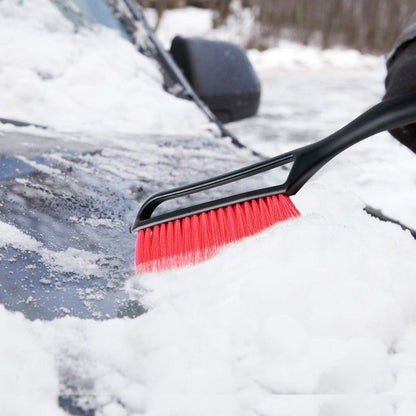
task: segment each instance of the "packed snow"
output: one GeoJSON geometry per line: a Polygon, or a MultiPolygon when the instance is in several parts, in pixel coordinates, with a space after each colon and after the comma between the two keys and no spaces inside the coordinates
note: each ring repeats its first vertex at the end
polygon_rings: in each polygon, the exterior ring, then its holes
{"type": "MultiPolygon", "coordinates": [[[[0,306],[0,411],[1,415],[65,415],[60,405],[70,396],[78,398],[77,406],[103,416],[140,415],[193,415],[394,416],[416,415],[416,241],[396,225],[371,218],[362,209],[367,202],[416,227],[416,156],[385,134],[362,143],[329,165],[292,199],[303,215],[300,219],[285,222],[227,249],[209,262],[185,269],[149,275],[131,276],[125,288],[133,299],[139,299],[150,311],[134,319],[114,319],[102,322],[68,317],[51,321],[29,321],[21,313],[13,313],[0,306]]],[[[160,78],[153,64],[136,53],[133,47],[111,30],[102,28],[84,29],[77,33],[47,0],[29,1],[7,0],[0,3],[0,116],[44,123],[65,131],[165,132],[181,134],[206,122],[191,105],[167,95],[160,90],[160,78]]],[[[364,57],[350,51],[323,51],[283,42],[282,49],[264,52],[252,61],[261,71],[264,99],[258,118],[231,125],[244,142],[268,156],[325,136],[382,97],[383,62],[380,58],[364,57]]],[[[8,224],[0,223],[0,244],[48,252],[28,235],[8,224]]],[[[88,267],[95,261],[73,250],[61,267],[88,267]]],[[[108,171],[118,168],[109,161],[108,171]]],[[[106,144],[110,150],[112,143],[109,135],[106,144]]]]}

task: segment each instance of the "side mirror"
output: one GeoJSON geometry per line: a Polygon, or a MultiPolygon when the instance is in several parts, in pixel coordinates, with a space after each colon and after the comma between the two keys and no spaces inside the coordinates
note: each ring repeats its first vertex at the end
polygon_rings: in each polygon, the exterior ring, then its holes
{"type": "Polygon", "coordinates": [[[228,42],[207,40],[200,38],[185,38],[178,36],[173,39],[170,52],[173,58],[198,95],[218,118],[224,123],[238,120],[256,115],[260,103],[261,87],[259,80],[243,49],[236,45],[228,42]]]}

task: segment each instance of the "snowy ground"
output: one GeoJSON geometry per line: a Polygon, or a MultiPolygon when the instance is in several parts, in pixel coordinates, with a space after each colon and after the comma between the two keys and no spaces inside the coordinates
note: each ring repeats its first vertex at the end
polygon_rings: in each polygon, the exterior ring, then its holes
{"type": "MultiPolygon", "coordinates": [[[[56,397],[78,396],[84,408],[97,408],[96,415],[199,415],[412,416],[416,413],[416,290],[415,239],[395,225],[382,223],[363,213],[362,206],[371,204],[416,227],[416,157],[385,134],[363,142],[334,161],[293,199],[304,216],[297,220],[284,223],[228,249],[209,262],[186,270],[130,278],[126,290],[149,307],[149,312],[135,319],[116,319],[100,322],[67,317],[50,322],[27,320],[22,314],[9,312],[0,306],[0,413],[6,415],[63,415],[56,397]]],[[[161,94],[158,103],[147,102],[147,89],[157,90],[154,67],[136,55],[130,46],[107,31],[73,35],[60,20],[59,28],[51,24],[59,19],[46,0],[17,7],[18,0],[0,3],[0,45],[8,53],[0,55],[0,115],[39,121],[67,131],[73,125],[77,129],[151,132],[160,128],[183,132],[183,120],[174,118],[188,105],[161,94]],[[41,35],[49,27],[50,49],[44,48],[50,62],[37,53],[24,62],[13,46],[18,45],[11,33],[21,33],[24,28],[31,31],[35,45],[44,45],[41,35]],[[80,107],[96,76],[97,54],[107,55],[105,71],[111,81],[87,107],[80,107]],[[125,82],[143,88],[143,97],[131,98],[119,108],[119,89],[125,82]],[[160,125],[160,105],[171,124],[160,125]],[[143,104],[147,106],[147,117],[138,118],[143,104]],[[36,75],[39,67],[53,78],[36,75]],[[115,50],[121,54],[117,61],[110,58],[115,50]],[[57,99],[57,91],[64,93],[64,103],[57,99]],[[106,48],[99,46],[105,38],[106,48]]],[[[379,100],[382,93],[383,61],[335,51],[333,64],[319,51],[293,46],[292,55],[287,45],[254,61],[262,63],[263,101],[259,117],[230,126],[244,142],[270,156],[327,135],[379,100]],[[277,57],[290,54],[293,65],[283,64],[277,57]]],[[[200,125],[199,115],[190,116],[186,129],[200,125]]],[[[12,234],[0,239],[1,245],[10,243],[12,234]]]]}

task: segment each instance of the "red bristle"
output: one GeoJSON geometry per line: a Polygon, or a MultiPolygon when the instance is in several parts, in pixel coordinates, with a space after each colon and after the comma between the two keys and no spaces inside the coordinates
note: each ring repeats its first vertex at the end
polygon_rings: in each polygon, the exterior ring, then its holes
{"type": "Polygon", "coordinates": [[[272,197],[267,197],[266,200],[266,204],[268,208],[272,224],[276,222],[278,217],[276,214],[276,212],[272,197]]]}
{"type": "Polygon", "coordinates": [[[246,219],[244,218],[244,214],[242,206],[240,204],[236,204],[233,208],[234,208],[235,222],[235,237],[237,241],[243,238],[249,234],[246,229],[245,225],[246,219]]]}
{"type": "Polygon", "coordinates": [[[225,233],[225,244],[236,241],[236,219],[235,215],[234,208],[233,206],[229,206],[225,208],[225,222],[226,226],[225,233]]]}
{"type": "Polygon", "coordinates": [[[216,212],[215,210],[212,210],[208,212],[208,220],[209,234],[211,239],[211,243],[213,248],[217,247],[222,244],[223,239],[222,237],[223,233],[220,229],[219,223],[216,212]]]}
{"type": "Polygon", "coordinates": [[[174,236],[173,241],[173,254],[174,258],[179,257],[182,253],[183,244],[182,243],[182,231],[181,222],[180,220],[176,220],[173,225],[174,230],[173,231],[174,236]]]}
{"type": "Polygon", "coordinates": [[[167,251],[166,231],[166,224],[164,223],[160,225],[159,232],[159,256],[162,257],[166,257],[167,251]]]}
{"type": "Polygon", "coordinates": [[[226,221],[225,209],[221,208],[213,212],[216,212],[217,220],[217,224],[216,234],[219,246],[226,244],[226,236],[227,232],[226,221]]]}
{"type": "Polygon", "coordinates": [[[191,218],[191,253],[190,251],[191,256],[190,259],[194,262],[199,262],[200,252],[201,252],[200,239],[200,232],[199,219],[198,215],[193,215],[191,218]]]}
{"type": "Polygon", "coordinates": [[[272,199],[272,203],[274,208],[274,212],[276,217],[276,221],[278,222],[283,220],[284,219],[284,215],[283,217],[281,207],[280,201],[278,196],[273,196],[272,199]]]}
{"type": "Polygon", "coordinates": [[[254,200],[251,202],[252,214],[252,222],[254,230],[254,233],[256,233],[262,230],[261,223],[261,215],[260,210],[258,204],[256,200],[254,200]]]}
{"type": "Polygon", "coordinates": [[[136,258],[136,270],[138,274],[139,272],[139,266],[147,264],[148,258],[147,260],[143,254],[146,246],[144,242],[145,238],[145,232],[142,230],[140,230],[137,236],[135,260],[136,258]]]}
{"type": "Polygon", "coordinates": [[[205,256],[209,256],[210,253],[212,248],[212,244],[211,239],[208,219],[208,215],[206,213],[202,213],[199,217],[200,225],[200,243],[201,251],[202,251],[201,255],[205,256]]]}
{"type": "Polygon", "coordinates": [[[143,253],[144,259],[145,262],[149,262],[152,260],[151,249],[153,235],[152,230],[153,229],[149,228],[145,230],[144,247],[143,253]]]}
{"type": "Polygon", "coordinates": [[[181,258],[184,258],[186,262],[190,258],[190,254],[192,251],[192,241],[191,222],[189,217],[185,217],[181,222],[182,228],[182,241],[181,258]]]}
{"type": "Polygon", "coordinates": [[[290,199],[290,198],[284,195],[281,195],[281,200],[282,198],[288,211],[293,218],[300,216],[300,213],[296,207],[290,199]]]}
{"type": "Polygon", "coordinates": [[[172,220],[167,223],[166,230],[166,235],[170,237],[168,239],[167,237],[166,246],[166,258],[167,268],[171,268],[169,265],[174,257],[174,240],[175,236],[174,235],[173,224],[172,220]]]}
{"type": "Polygon", "coordinates": [[[151,262],[158,261],[159,261],[160,257],[159,248],[159,230],[160,228],[157,224],[152,230],[151,249],[151,262]]]}
{"type": "Polygon", "coordinates": [[[138,273],[142,272],[151,271],[150,262],[152,261],[151,248],[152,229],[148,229],[139,231],[138,233],[136,247],[136,272],[138,273]]]}
{"type": "Polygon", "coordinates": [[[264,199],[259,199],[259,207],[261,214],[262,224],[263,228],[266,228],[272,225],[272,219],[270,215],[269,210],[266,203],[264,199]]]}
{"type": "Polygon", "coordinates": [[[180,267],[200,262],[209,258],[216,253],[219,248],[229,243],[257,233],[277,222],[301,215],[289,198],[283,195],[279,195],[234,205],[185,218],[138,232],[136,252],[136,273],[161,270],[180,267]]]}
{"type": "Polygon", "coordinates": [[[156,259],[159,263],[160,261],[160,266],[163,270],[167,268],[166,260],[167,256],[167,243],[166,228],[166,224],[164,223],[160,225],[159,232],[159,240],[158,251],[159,255],[157,259],[156,259]]]}
{"type": "Polygon", "coordinates": [[[283,210],[281,205],[281,201],[278,196],[273,196],[272,199],[277,222],[284,220],[284,210],[283,210]]]}
{"type": "Polygon", "coordinates": [[[284,198],[279,196],[279,200],[282,214],[283,218],[290,218],[291,216],[290,211],[289,211],[284,198]]]}
{"type": "MultiPolygon", "coordinates": [[[[166,243],[166,255],[167,257],[171,257],[173,254],[173,249],[174,239],[170,237],[166,243]]],[[[166,234],[170,236],[173,236],[173,223],[174,222],[170,221],[166,224],[166,234]]]]}
{"type": "Polygon", "coordinates": [[[253,212],[251,204],[247,200],[243,205],[244,216],[246,224],[246,230],[248,234],[249,235],[253,235],[256,231],[256,229],[254,225],[252,220],[253,214],[253,212]]]}

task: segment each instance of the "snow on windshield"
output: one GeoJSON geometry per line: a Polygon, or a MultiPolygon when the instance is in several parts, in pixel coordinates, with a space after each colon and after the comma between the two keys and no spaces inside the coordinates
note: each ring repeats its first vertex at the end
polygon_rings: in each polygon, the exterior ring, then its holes
{"type": "Polygon", "coordinates": [[[49,0],[27,1],[10,0],[0,2],[0,117],[22,120],[54,127],[65,131],[143,133],[191,133],[207,121],[193,103],[178,99],[164,92],[162,88],[162,78],[154,62],[136,52],[135,47],[113,30],[97,25],[90,28],[80,28],[75,34],[74,27],[49,0]]]}

